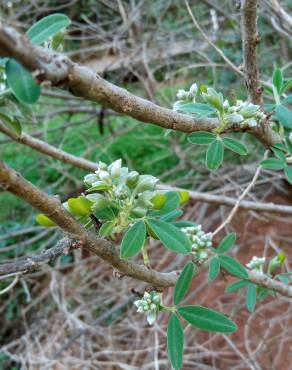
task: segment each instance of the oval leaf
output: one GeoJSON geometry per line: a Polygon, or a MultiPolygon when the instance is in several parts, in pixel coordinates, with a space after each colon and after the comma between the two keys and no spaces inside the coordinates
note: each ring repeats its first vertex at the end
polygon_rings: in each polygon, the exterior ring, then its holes
{"type": "Polygon", "coordinates": [[[270,158],[265,160],[264,159],[261,163],[261,166],[266,169],[275,170],[283,170],[286,165],[285,161],[278,159],[274,158],[270,158]]]}
{"type": "Polygon", "coordinates": [[[242,288],[247,286],[249,284],[248,281],[240,280],[239,280],[235,281],[236,282],[230,284],[225,290],[225,292],[232,293],[230,292],[235,292],[242,288]]]}
{"type": "Polygon", "coordinates": [[[53,221],[45,215],[43,214],[38,214],[36,217],[36,221],[41,225],[45,227],[52,227],[56,226],[55,222],[53,221]]]}
{"type": "Polygon", "coordinates": [[[168,354],[172,367],[176,370],[181,369],[183,360],[184,342],[184,335],[182,326],[178,317],[173,313],[168,323],[167,332],[167,342],[168,354]]]}
{"type": "Polygon", "coordinates": [[[257,290],[257,286],[255,284],[251,283],[249,283],[247,289],[246,299],[246,303],[247,309],[251,312],[253,312],[255,307],[256,301],[257,290]]]}
{"type": "Polygon", "coordinates": [[[278,105],[275,110],[275,115],[279,121],[281,125],[287,128],[292,128],[292,111],[286,107],[282,105],[278,105]]]}
{"type": "Polygon", "coordinates": [[[213,134],[213,133],[202,131],[196,131],[198,132],[194,132],[188,135],[188,141],[193,144],[204,145],[209,145],[216,139],[216,135],[213,134]]]}
{"type": "Polygon", "coordinates": [[[283,78],[282,71],[278,68],[276,68],[273,73],[272,80],[273,84],[276,88],[279,94],[280,94],[283,84],[283,78]]]}
{"type": "Polygon", "coordinates": [[[218,140],[213,141],[208,148],[206,156],[206,162],[207,168],[211,170],[215,170],[219,168],[222,163],[223,160],[224,150],[222,142],[220,139],[216,139],[218,140]]]}
{"type": "Polygon", "coordinates": [[[104,237],[104,238],[110,235],[113,230],[114,226],[115,228],[115,223],[111,221],[107,221],[101,226],[98,233],[100,237],[104,237]]]}
{"type": "Polygon", "coordinates": [[[181,301],[185,296],[188,291],[191,284],[194,273],[194,264],[190,261],[184,268],[179,277],[176,283],[174,291],[174,304],[176,305],[180,303],[181,301]]]}
{"type": "Polygon", "coordinates": [[[233,321],[229,319],[224,315],[216,311],[200,306],[186,306],[178,308],[179,314],[189,323],[193,326],[200,328],[200,329],[212,332],[233,332],[237,330],[237,325],[233,321]]]}
{"type": "Polygon", "coordinates": [[[56,13],[57,14],[52,14],[48,16],[41,19],[31,27],[27,32],[27,34],[32,43],[37,45],[41,44],[49,38],[53,36],[68,26],[71,22],[69,18],[65,15],[56,13]]]}
{"type": "Polygon", "coordinates": [[[178,228],[164,221],[159,220],[149,219],[147,223],[149,227],[164,245],[167,248],[177,253],[186,254],[190,253],[191,249],[191,243],[187,235],[178,228]]]}
{"type": "Polygon", "coordinates": [[[0,112],[0,118],[8,127],[9,128],[15,133],[19,136],[20,136],[22,132],[22,128],[20,123],[17,118],[16,120],[15,118],[11,119],[7,114],[0,112]]]}
{"type": "Polygon", "coordinates": [[[220,269],[220,262],[218,258],[216,257],[214,257],[210,262],[208,274],[208,279],[210,282],[214,281],[217,277],[219,273],[220,269]]]}
{"type": "Polygon", "coordinates": [[[292,169],[291,165],[290,167],[286,166],[284,171],[285,173],[285,175],[289,183],[292,185],[292,169]]]}
{"type": "Polygon", "coordinates": [[[178,110],[182,112],[191,114],[195,114],[199,116],[203,117],[207,116],[216,112],[214,108],[207,104],[197,103],[187,103],[185,104],[179,104],[179,106],[174,110],[178,110]]]}
{"type": "Polygon", "coordinates": [[[86,216],[92,213],[91,208],[92,204],[89,200],[82,196],[81,196],[77,198],[69,198],[67,202],[69,210],[72,214],[79,216],[86,216]]]}
{"type": "Polygon", "coordinates": [[[6,70],[7,80],[8,84],[12,91],[12,92],[19,101],[24,103],[31,104],[37,101],[41,93],[41,89],[39,85],[35,81],[31,73],[15,60],[10,58],[6,64],[6,70]]]}
{"type": "Polygon", "coordinates": [[[120,254],[122,259],[127,259],[134,256],[135,255],[141,250],[144,244],[146,236],[146,227],[144,221],[138,221],[131,227],[128,230],[124,236],[122,240],[120,254]]]}
{"type": "Polygon", "coordinates": [[[247,155],[248,153],[247,149],[245,146],[245,145],[238,141],[231,138],[226,137],[224,138],[223,139],[223,143],[225,147],[234,152],[240,155],[247,155]]]}
{"type": "Polygon", "coordinates": [[[236,276],[243,279],[247,279],[248,278],[248,274],[245,268],[238,262],[234,259],[228,256],[221,255],[217,256],[219,257],[220,263],[223,268],[232,275],[236,276]]]}
{"type": "Polygon", "coordinates": [[[235,243],[236,239],[236,233],[233,232],[228,234],[220,241],[220,243],[217,249],[216,250],[217,253],[224,253],[230,249],[235,243]]]}

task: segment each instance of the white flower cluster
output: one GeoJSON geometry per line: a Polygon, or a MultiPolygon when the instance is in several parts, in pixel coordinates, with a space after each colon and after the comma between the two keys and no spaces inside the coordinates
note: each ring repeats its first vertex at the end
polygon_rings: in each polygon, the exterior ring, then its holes
{"type": "Polygon", "coordinates": [[[249,263],[246,264],[246,266],[252,270],[254,270],[258,271],[263,272],[263,267],[265,263],[265,259],[266,258],[262,257],[253,256],[249,263]]]}
{"type": "Polygon", "coordinates": [[[93,202],[92,211],[101,211],[107,207],[114,207],[118,212],[116,219],[117,227],[113,229],[113,234],[120,232],[126,228],[129,224],[129,217],[130,213],[137,217],[141,217],[145,216],[148,210],[154,207],[150,200],[157,194],[155,187],[158,179],[150,175],[140,175],[135,171],[129,171],[127,167],[122,167],[122,161],[120,159],[107,166],[104,162],[98,162],[99,169],[92,174],[85,176],[84,181],[88,188],[86,198],[93,202]]]}
{"type": "Polygon", "coordinates": [[[212,246],[212,233],[206,233],[202,230],[202,226],[200,225],[196,225],[198,226],[192,226],[181,228],[181,231],[185,232],[189,238],[192,244],[192,252],[194,255],[196,260],[199,261],[203,261],[207,259],[209,259],[208,258],[212,252],[211,250],[212,246]]]}
{"type": "Polygon", "coordinates": [[[180,105],[183,104],[191,102],[195,103],[196,99],[196,96],[198,92],[198,87],[196,83],[192,84],[189,90],[190,91],[182,90],[183,89],[178,90],[177,97],[179,100],[174,103],[173,108],[175,110],[177,110],[180,105]]]}
{"type": "Polygon", "coordinates": [[[147,320],[150,325],[152,325],[156,320],[157,314],[162,308],[162,299],[161,294],[154,291],[149,292],[151,293],[145,292],[143,298],[134,302],[134,303],[137,308],[137,312],[143,313],[147,313],[147,320]]]}
{"type": "Polygon", "coordinates": [[[228,100],[225,100],[223,104],[224,112],[225,112],[228,123],[232,124],[236,124],[245,125],[249,127],[255,127],[260,122],[264,121],[266,117],[263,111],[261,111],[259,105],[255,105],[249,102],[244,102],[241,100],[237,100],[236,105],[230,106],[228,100]]]}

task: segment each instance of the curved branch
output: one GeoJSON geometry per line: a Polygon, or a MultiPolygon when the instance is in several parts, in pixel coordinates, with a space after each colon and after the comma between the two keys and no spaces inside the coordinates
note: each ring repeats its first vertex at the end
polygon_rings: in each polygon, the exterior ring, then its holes
{"type": "MultiPolygon", "coordinates": [[[[218,125],[218,120],[213,118],[194,118],[184,114],[178,113],[166,108],[161,107],[147,100],[130,93],[126,90],[108,82],[88,68],[75,64],[67,57],[36,46],[32,45],[27,38],[11,28],[7,27],[0,27],[0,56],[15,58],[27,68],[35,73],[39,81],[48,80],[53,84],[70,90],[72,94],[100,103],[118,112],[123,113],[141,122],[154,124],[167,129],[171,129],[181,131],[187,133],[200,130],[207,131],[213,131],[218,125]]],[[[249,129],[249,132],[258,138],[265,146],[270,146],[280,141],[279,137],[268,125],[260,131],[256,129],[249,129]]],[[[241,131],[247,129],[235,125],[226,129],[226,132],[231,131],[241,131]]]]}
{"type": "Polygon", "coordinates": [[[123,275],[127,275],[136,279],[144,281],[154,286],[162,288],[173,286],[176,280],[176,274],[172,273],[160,273],[149,269],[145,266],[129,261],[121,260],[114,245],[105,239],[98,238],[94,235],[86,231],[65,209],[56,197],[47,195],[28,181],[24,179],[21,175],[0,161],[0,185],[6,190],[14,194],[23,199],[34,207],[45,214],[51,219],[64,231],[70,234],[76,240],[80,241],[80,245],[98,256],[109,263],[123,275]]]}

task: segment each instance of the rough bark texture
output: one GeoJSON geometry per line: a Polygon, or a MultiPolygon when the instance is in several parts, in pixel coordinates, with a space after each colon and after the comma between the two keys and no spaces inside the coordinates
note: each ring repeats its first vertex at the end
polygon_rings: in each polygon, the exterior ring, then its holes
{"type": "MultiPolygon", "coordinates": [[[[108,82],[89,69],[75,64],[68,58],[64,56],[30,44],[27,38],[16,31],[8,27],[0,27],[0,56],[15,58],[30,70],[36,73],[39,81],[49,80],[53,85],[55,85],[65,89],[69,89],[72,94],[100,103],[118,112],[123,113],[141,122],[154,124],[164,128],[176,130],[188,133],[201,130],[206,131],[213,131],[218,125],[218,120],[211,118],[196,119],[187,115],[175,112],[169,109],[161,107],[145,99],[136,96],[123,89],[108,82]]],[[[250,129],[249,132],[255,136],[266,146],[272,145],[281,140],[268,125],[259,129],[250,129]]],[[[236,124],[227,128],[225,132],[239,131],[246,130],[236,124]]]]}
{"type": "Polygon", "coordinates": [[[261,104],[261,91],[259,79],[259,74],[257,58],[257,52],[256,50],[259,39],[257,28],[257,0],[242,0],[241,10],[242,14],[241,20],[242,34],[243,65],[246,76],[246,82],[249,94],[251,101],[255,104],[261,104]]]}

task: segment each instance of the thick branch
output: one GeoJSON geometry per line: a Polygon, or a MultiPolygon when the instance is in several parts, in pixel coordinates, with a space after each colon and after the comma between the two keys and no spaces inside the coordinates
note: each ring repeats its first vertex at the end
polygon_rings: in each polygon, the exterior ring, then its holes
{"type": "Polygon", "coordinates": [[[257,52],[256,50],[259,39],[257,28],[257,0],[242,0],[241,10],[242,12],[241,22],[242,36],[243,62],[244,69],[246,76],[246,81],[249,94],[251,101],[256,104],[261,104],[261,91],[259,79],[259,73],[257,59],[257,52]]]}
{"type": "Polygon", "coordinates": [[[151,270],[144,266],[129,261],[121,260],[114,245],[107,240],[98,238],[94,235],[88,232],[79,224],[75,220],[64,208],[56,197],[50,196],[43,192],[26,180],[18,173],[0,161],[0,183],[3,188],[21,198],[45,214],[57,224],[62,230],[71,234],[74,239],[80,240],[83,246],[90,251],[109,263],[123,275],[127,275],[136,279],[144,281],[152,285],[160,287],[166,287],[174,285],[176,280],[176,275],[171,273],[161,273],[151,270]]]}
{"type": "MultiPolygon", "coordinates": [[[[176,130],[188,133],[197,130],[211,131],[218,126],[218,120],[211,118],[204,118],[200,119],[181,114],[159,106],[147,100],[136,96],[123,89],[111,84],[89,69],[75,64],[67,57],[54,53],[42,48],[31,45],[27,38],[21,35],[16,31],[8,27],[2,27],[0,30],[0,56],[13,57],[19,61],[30,70],[37,73],[39,81],[48,80],[53,84],[63,88],[68,88],[73,94],[102,104],[118,112],[123,113],[142,122],[154,124],[164,128],[176,130]]],[[[250,133],[255,134],[267,147],[281,140],[267,125],[266,129],[259,133],[255,129],[250,129],[250,133]]],[[[242,127],[235,126],[227,128],[227,131],[241,131],[242,127]]]]}

